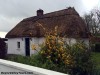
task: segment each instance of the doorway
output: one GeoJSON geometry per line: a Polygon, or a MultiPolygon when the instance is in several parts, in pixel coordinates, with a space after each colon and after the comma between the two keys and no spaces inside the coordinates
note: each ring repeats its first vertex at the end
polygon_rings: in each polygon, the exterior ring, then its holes
{"type": "Polygon", "coordinates": [[[25,54],[26,56],[30,56],[30,39],[29,38],[25,38],[25,54]]]}

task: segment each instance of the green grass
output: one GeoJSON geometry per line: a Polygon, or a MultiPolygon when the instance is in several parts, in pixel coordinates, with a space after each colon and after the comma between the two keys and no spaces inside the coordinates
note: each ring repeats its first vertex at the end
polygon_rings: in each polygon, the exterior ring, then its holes
{"type": "Polygon", "coordinates": [[[92,55],[92,59],[94,63],[95,67],[94,70],[94,74],[92,75],[100,75],[100,52],[93,52],[92,55]]]}
{"type": "Polygon", "coordinates": [[[96,69],[100,69],[100,53],[98,52],[93,52],[92,54],[92,58],[94,62],[95,66],[96,64],[96,69]]]}

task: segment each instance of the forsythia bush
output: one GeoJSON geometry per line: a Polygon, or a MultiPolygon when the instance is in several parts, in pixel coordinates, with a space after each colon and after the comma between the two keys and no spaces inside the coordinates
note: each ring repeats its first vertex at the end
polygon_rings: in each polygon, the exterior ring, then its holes
{"type": "MultiPolygon", "coordinates": [[[[90,58],[91,60],[90,56],[91,58],[91,53],[85,44],[79,41],[74,44],[71,45],[67,44],[66,40],[64,40],[64,38],[59,36],[58,33],[57,29],[59,28],[56,25],[55,29],[50,32],[46,32],[45,37],[45,42],[41,45],[40,46],[40,50],[36,56],[34,56],[34,60],[37,61],[38,65],[40,64],[38,63],[43,64],[38,67],[40,67],[53,70],[61,72],[68,73],[72,75],[91,75],[92,67],[93,66],[91,61],[90,58]]],[[[34,46],[33,44],[33,49],[36,50],[35,44],[34,46]]]]}
{"type": "Polygon", "coordinates": [[[45,38],[46,39],[44,44],[42,44],[41,48],[40,53],[42,56],[43,57],[45,58],[43,59],[50,60],[48,61],[55,63],[53,64],[58,64],[58,65],[62,64],[66,66],[67,67],[68,67],[72,68],[74,65],[73,56],[71,56],[71,54],[67,52],[66,47],[64,41],[65,40],[61,37],[59,37],[59,35],[57,33],[57,26],[56,26],[54,31],[50,32],[51,33],[46,33],[45,38]]]}

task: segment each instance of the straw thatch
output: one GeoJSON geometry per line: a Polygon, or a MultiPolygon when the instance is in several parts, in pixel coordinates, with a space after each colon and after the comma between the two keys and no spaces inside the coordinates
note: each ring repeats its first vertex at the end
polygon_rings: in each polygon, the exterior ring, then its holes
{"type": "Polygon", "coordinates": [[[43,37],[45,32],[42,27],[38,26],[38,23],[42,24],[44,28],[45,28],[49,31],[53,30],[55,26],[58,26],[58,31],[61,36],[67,35],[67,37],[71,37],[74,38],[78,36],[79,38],[79,36],[83,38],[89,37],[88,36],[88,31],[86,27],[85,23],[79,15],[74,8],[68,7],[70,8],[62,10],[49,13],[41,15],[42,16],[36,16],[24,19],[19,23],[9,32],[8,33],[6,36],[6,38],[10,38],[25,37],[43,37]]]}

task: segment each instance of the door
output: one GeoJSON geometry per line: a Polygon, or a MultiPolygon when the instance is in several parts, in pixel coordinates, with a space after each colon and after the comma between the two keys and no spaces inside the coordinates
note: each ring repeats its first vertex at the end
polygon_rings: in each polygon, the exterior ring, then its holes
{"type": "Polygon", "coordinates": [[[26,56],[30,56],[30,39],[29,38],[25,38],[25,50],[26,56]]]}

